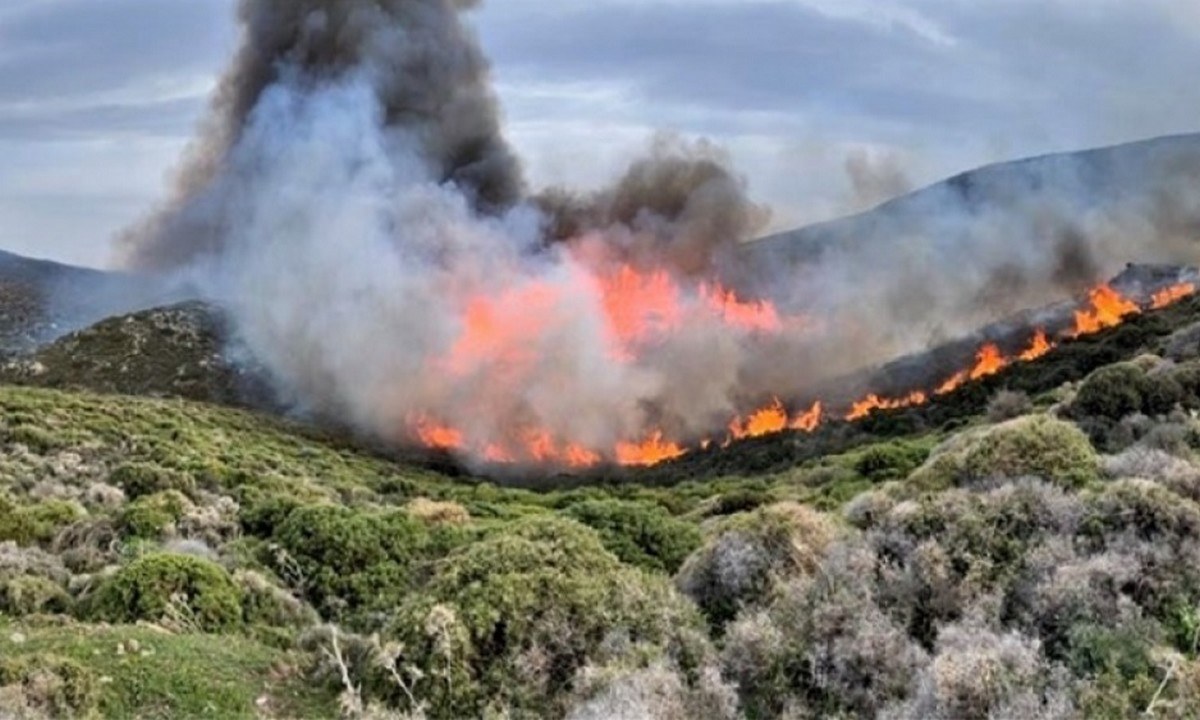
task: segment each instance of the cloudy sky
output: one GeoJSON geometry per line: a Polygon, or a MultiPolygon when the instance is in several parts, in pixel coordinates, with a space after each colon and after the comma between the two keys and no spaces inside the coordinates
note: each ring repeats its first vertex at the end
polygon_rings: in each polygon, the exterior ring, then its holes
{"type": "MultiPolygon", "coordinates": [[[[988,162],[1200,129],[1200,95],[1194,74],[1200,66],[1200,4],[1192,0],[590,0],[586,3],[501,0],[474,12],[474,21],[492,58],[510,136],[525,159],[532,182],[593,186],[610,178],[660,129],[710,138],[727,148],[758,198],[774,206],[774,227],[784,228],[856,211],[891,195],[988,162]]],[[[216,75],[237,46],[232,0],[4,0],[0,8],[0,249],[97,266],[108,262],[110,236],[153,204],[202,111],[216,75]]]]}

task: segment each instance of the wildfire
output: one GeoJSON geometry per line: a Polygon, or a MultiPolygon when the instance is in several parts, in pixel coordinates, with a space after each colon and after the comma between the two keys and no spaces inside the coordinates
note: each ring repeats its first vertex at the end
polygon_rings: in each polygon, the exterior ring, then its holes
{"type": "Polygon", "coordinates": [[[783,431],[788,428],[789,420],[788,414],[781,401],[777,397],[772,404],[753,413],[744,421],[740,418],[735,418],[731,423],[729,428],[732,439],[741,439],[749,437],[755,437],[783,431]]]}
{"type": "Polygon", "coordinates": [[[969,381],[976,380],[998,373],[1008,365],[1010,361],[1004,357],[1002,352],[998,346],[992,343],[987,343],[977,352],[975,365],[952,376],[935,390],[936,395],[948,394],[969,381]]]}
{"type": "MultiPolygon", "coordinates": [[[[700,285],[690,295],[664,272],[641,273],[626,265],[598,280],[606,320],[621,359],[635,360],[638,346],[682,326],[692,312],[710,313],[732,328],[749,332],[776,333],[796,318],[783,319],[770,302],[745,300],[717,285],[700,285]]],[[[686,455],[688,448],[654,429],[643,440],[620,442],[610,452],[566,441],[547,429],[530,428],[512,431],[513,439],[476,446],[463,431],[422,415],[410,420],[411,431],[424,446],[440,450],[466,452],[496,464],[533,463],[580,469],[593,467],[607,460],[630,466],[650,466],[686,455]]],[[[465,306],[462,334],[444,361],[447,371],[466,375],[480,367],[507,366],[512,373],[534,361],[529,343],[537,337],[537,323],[527,322],[561,301],[553,292],[536,284],[490,298],[476,298],[465,306]]],[[[994,375],[1015,362],[1032,362],[1058,346],[1044,328],[1037,328],[1023,351],[1007,357],[999,345],[988,342],[980,347],[971,366],[955,373],[931,391],[917,389],[899,397],[886,397],[873,393],[853,403],[842,418],[848,421],[860,420],[875,412],[920,406],[934,396],[950,393],[970,381],[994,375]]],[[[782,400],[774,397],[767,405],[730,421],[725,443],[787,431],[814,432],[827,420],[822,401],[792,415],[782,400]]],[[[1073,326],[1059,333],[1061,338],[1076,338],[1114,326],[1143,309],[1107,284],[1090,290],[1086,306],[1075,312],[1073,326]]],[[[1180,283],[1155,292],[1146,307],[1157,310],[1197,293],[1193,283],[1180,283]]],[[[714,438],[701,439],[691,447],[710,448],[714,438]]]]}
{"type": "Polygon", "coordinates": [[[823,419],[823,408],[821,402],[817,400],[809,410],[801,414],[792,421],[789,427],[792,429],[807,432],[813,432],[819,427],[823,419]]]}
{"type": "Polygon", "coordinates": [[[864,418],[877,410],[890,410],[906,408],[924,404],[928,399],[927,394],[921,391],[914,391],[904,397],[891,399],[881,397],[875,394],[870,394],[865,398],[853,404],[851,410],[845,417],[848,422],[864,418]]]}
{"type": "Polygon", "coordinates": [[[1068,336],[1073,338],[1095,333],[1107,328],[1119,325],[1126,316],[1140,312],[1139,307],[1106,284],[1093,289],[1089,294],[1089,308],[1075,312],[1075,328],[1068,336]]]}
{"type": "Polygon", "coordinates": [[[1151,305],[1151,309],[1161,309],[1173,304],[1196,293],[1196,286],[1192,283],[1179,283],[1163,289],[1153,295],[1151,305]]]}
{"type": "Polygon", "coordinates": [[[1049,339],[1044,329],[1039,328],[1035,333],[1030,345],[1026,350],[1019,354],[1018,359],[1025,362],[1030,362],[1039,358],[1050,352],[1055,346],[1049,339]]]}
{"type": "Polygon", "coordinates": [[[621,443],[616,446],[616,457],[619,464],[630,466],[649,466],[680,457],[685,454],[685,450],[679,445],[665,440],[662,431],[654,431],[646,441],[639,443],[621,443]]]}
{"type": "Polygon", "coordinates": [[[746,302],[739,299],[736,294],[717,285],[710,287],[705,285],[701,287],[701,294],[712,311],[722,318],[726,324],[747,330],[770,333],[776,333],[782,330],[783,325],[776,309],[771,303],[763,301],[746,302]]]}

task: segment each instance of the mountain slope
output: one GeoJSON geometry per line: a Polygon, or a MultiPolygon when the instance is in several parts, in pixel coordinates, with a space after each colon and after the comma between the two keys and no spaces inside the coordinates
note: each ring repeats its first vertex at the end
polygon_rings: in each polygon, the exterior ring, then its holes
{"type": "MultiPolygon", "coordinates": [[[[1025,230],[1031,208],[1055,207],[1063,217],[1046,220],[1081,221],[1090,212],[1113,213],[1117,209],[1153,203],[1160,232],[1200,234],[1200,205],[1186,197],[1200,182],[1200,134],[1187,134],[1077,152],[1062,153],[991,165],[965,172],[857,215],[773,235],[748,244],[746,253],[761,269],[777,263],[791,264],[817,262],[835,249],[841,252],[883,247],[918,234],[938,233],[941,246],[969,253],[973,236],[994,217],[1008,215],[1016,233],[1025,230]]],[[[1149,262],[1165,258],[1129,256],[1128,261],[1149,262]]],[[[1060,228],[1042,227],[1044,233],[1060,228]]]]}
{"type": "Polygon", "coordinates": [[[122,273],[101,271],[24,257],[0,250],[0,352],[23,351],[73,330],[85,327],[112,315],[155,306],[183,299],[181,293],[156,280],[122,273]]]}

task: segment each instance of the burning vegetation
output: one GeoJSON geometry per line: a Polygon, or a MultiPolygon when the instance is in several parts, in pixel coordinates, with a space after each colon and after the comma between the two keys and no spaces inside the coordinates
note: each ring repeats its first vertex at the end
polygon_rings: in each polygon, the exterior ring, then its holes
{"type": "MultiPolygon", "coordinates": [[[[1025,348],[1009,356],[994,342],[981,344],[971,365],[952,374],[932,388],[918,388],[892,398],[870,393],[839,410],[818,399],[793,411],[777,396],[761,407],[729,420],[725,435],[700,439],[670,438],[663,429],[652,429],[645,437],[619,442],[615,448],[589,448],[555,436],[548,429],[515,428],[511,440],[500,443],[471,438],[464,430],[439,424],[420,414],[410,424],[416,439],[428,448],[463,453],[496,464],[547,464],[582,470],[608,461],[626,465],[652,465],[681,457],[691,449],[789,431],[814,432],[826,421],[858,421],[877,411],[896,410],[925,404],[933,397],[949,394],[967,383],[996,374],[1015,362],[1031,362],[1049,353],[1061,342],[1097,333],[1147,309],[1160,309],[1195,294],[1196,285],[1185,281],[1157,289],[1143,307],[1106,283],[1093,288],[1080,308],[1073,312],[1074,323],[1051,339],[1045,328],[1035,328],[1025,348]]],[[[769,301],[745,301],[728,289],[700,286],[690,299],[664,272],[642,275],[627,265],[601,281],[614,357],[634,363],[641,352],[690,321],[714,318],[741,332],[778,334],[786,327],[805,327],[806,319],[783,317],[769,301]]],[[[485,366],[499,382],[522,374],[523,339],[547,313],[541,303],[554,300],[533,290],[513,306],[525,312],[499,310],[514,300],[479,301],[483,318],[469,312],[463,333],[446,365],[464,374],[485,366]]]]}

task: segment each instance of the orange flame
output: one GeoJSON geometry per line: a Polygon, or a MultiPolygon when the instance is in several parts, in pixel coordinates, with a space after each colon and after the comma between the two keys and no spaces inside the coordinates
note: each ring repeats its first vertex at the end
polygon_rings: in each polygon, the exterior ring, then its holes
{"type": "Polygon", "coordinates": [[[1156,292],[1152,297],[1151,308],[1156,310],[1165,308],[1196,293],[1196,286],[1192,283],[1186,282],[1173,285],[1156,292]]]}
{"type": "Polygon", "coordinates": [[[921,391],[913,391],[909,395],[899,398],[884,398],[872,393],[862,400],[853,404],[850,412],[846,415],[845,420],[852,421],[866,417],[876,410],[889,410],[905,408],[923,404],[928,400],[927,394],[921,391]]]}
{"type": "Polygon", "coordinates": [[[1039,328],[1035,333],[1028,348],[1021,353],[1018,357],[1021,361],[1030,362],[1039,358],[1049,353],[1056,346],[1050,342],[1044,329],[1039,328]]]}
{"type": "Polygon", "coordinates": [[[777,397],[772,404],[753,413],[744,421],[740,418],[736,418],[731,422],[729,429],[733,439],[740,439],[748,437],[757,437],[786,430],[788,426],[788,414],[781,401],[777,397]]]}
{"type": "Polygon", "coordinates": [[[460,450],[466,447],[463,433],[452,427],[441,425],[426,417],[419,417],[412,421],[415,432],[422,443],[428,447],[438,450],[460,450]]]}
{"type": "Polygon", "coordinates": [[[823,408],[821,402],[817,400],[809,410],[801,414],[792,421],[789,426],[791,429],[806,432],[813,432],[821,425],[823,418],[823,408]]]}
{"type": "Polygon", "coordinates": [[[1141,312],[1137,305],[1106,284],[1093,289],[1089,294],[1089,308],[1075,312],[1075,328],[1067,335],[1072,338],[1093,333],[1120,324],[1126,316],[1141,312]]]}
{"type": "Polygon", "coordinates": [[[617,461],[622,465],[649,466],[680,457],[685,454],[685,450],[679,445],[665,440],[663,431],[654,431],[646,440],[640,443],[618,443],[616,450],[617,461]]]}
{"type": "MultiPolygon", "coordinates": [[[[688,297],[666,272],[640,273],[627,265],[599,280],[604,313],[620,357],[632,359],[639,344],[676,330],[696,311],[712,313],[730,327],[752,332],[779,332],[784,324],[774,306],[767,302],[745,301],[718,285],[701,285],[688,297]]],[[[562,299],[552,287],[534,284],[490,298],[475,298],[465,306],[462,333],[445,360],[447,371],[462,374],[485,368],[520,374],[536,360],[532,343],[543,329],[529,318],[545,317],[562,299]]],[[[642,441],[622,442],[609,452],[566,441],[547,429],[529,428],[512,433],[509,441],[475,444],[460,430],[418,415],[409,422],[415,437],[430,448],[467,452],[499,464],[527,462],[581,469],[595,466],[608,459],[623,465],[650,466],[683,456],[689,450],[659,430],[652,430],[642,441]]],[[[865,418],[875,411],[908,408],[926,403],[932,395],[946,394],[968,382],[996,374],[1015,361],[1035,361],[1057,346],[1041,327],[1032,336],[1026,349],[1008,358],[994,342],[980,346],[972,366],[955,373],[930,393],[920,389],[892,398],[871,394],[853,403],[843,418],[849,422],[865,418]]],[[[792,430],[813,433],[826,419],[823,403],[817,400],[809,409],[793,416],[777,397],[768,404],[744,417],[736,417],[728,424],[729,441],[792,430]]],[[[1115,326],[1141,308],[1106,284],[1089,292],[1087,305],[1076,312],[1074,326],[1061,335],[1072,339],[1115,326]]],[[[1147,306],[1158,310],[1197,292],[1193,283],[1179,283],[1156,292],[1147,306]]],[[[703,439],[697,446],[709,448],[713,439],[703,439]]],[[[787,317],[789,325],[798,318],[787,317]]]]}
{"type": "Polygon", "coordinates": [[[726,324],[749,331],[776,333],[782,330],[783,325],[773,304],[765,301],[741,301],[733,291],[723,289],[720,285],[712,286],[702,285],[700,292],[710,309],[723,319],[726,324]]]}

